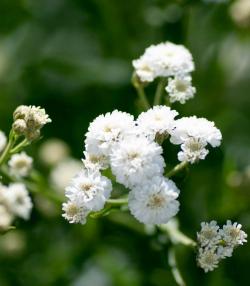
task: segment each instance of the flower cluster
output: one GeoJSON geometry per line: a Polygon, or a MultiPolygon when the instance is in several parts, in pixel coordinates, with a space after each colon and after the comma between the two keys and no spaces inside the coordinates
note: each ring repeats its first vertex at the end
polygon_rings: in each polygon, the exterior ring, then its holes
{"type": "Polygon", "coordinates": [[[41,107],[32,106],[20,105],[15,111],[13,115],[14,122],[12,127],[14,131],[17,135],[24,136],[27,140],[32,141],[39,138],[40,136],[40,129],[46,124],[51,122],[51,120],[47,114],[46,115],[45,109],[39,108],[41,107]]]}
{"type": "Polygon", "coordinates": [[[247,234],[241,229],[241,225],[237,223],[232,223],[229,219],[226,224],[221,228],[218,226],[216,221],[212,221],[209,223],[201,222],[201,232],[197,233],[198,247],[199,245],[197,261],[199,266],[206,272],[214,270],[218,265],[221,259],[224,259],[232,256],[233,251],[237,246],[241,245],[246,242],[247,234]]]}
{"type": "Polygon", "coordinates": [[[30,197],[26,188],[24,184],[20,183],[13,183],[7,186],[0,184],[0,229],[3,230],[7,229],[11,224],[15,218],[15,217],[19,217],[26,220],[30,217],[32,207],[32,203],[30,197]]]}
{"type": "Polygon", "coordinates": [[[193,97],[196,91],[196,90],[192,85],[192,79],[190,74],[194,69],[194,64],[191,53],[182,45],[178,45],[169,42],[161,43],[157,45],[152,45],[146,49],[143,55],[138,59],[133,61],[133,65],[135,69],[135,73],[141,83],[153,82],[157,78],[169,78],[168,85],[164,88],[168,93],[170,98],[170,102],[174,102],[177,101],[183,104],[189,99],[193,97]]]}
{"type": "Polygon", "coordinates": [[[100,211],[110,197],[112,189],[110,180],[102,174],[103,170],[109,168],[117,181],[129,190],[128,203],[129,210],[136,219],[145,224],[159,224],[166,223],[177,214],[179,207],[178,197],[179,191],[174,182],[164,176],[165,161],[163,155],[163,150],[161,143],[169,137],[172,144],[181,144],[182,151],[178,155],[179,160],[193,163],[205,158],[208,152],[205,147],[208,143],[213,147],[220,146],[221,134],[214,124],[203,118],[189,117],[175,120],[178,112],[166,106],[155,106],[147,111],[140,114],[136,120],[128,113],[117,111],[98,116],[90,125],[86,134],[83,164],[83,170],[74,178],[66,189],[66,196],[69,201],[63,205],[64,217],[74,223],[85,223],[87,215],[93,211],[100,211]]]}
{"type": "Polygon", "coordinates": [[[16,177],[24,177],[28,175],[31,170],[33,161],[33,159],[24,152],[23,152],[16,154],[12,155],[8,163],[10,170],[10,174],[16,177]]]}

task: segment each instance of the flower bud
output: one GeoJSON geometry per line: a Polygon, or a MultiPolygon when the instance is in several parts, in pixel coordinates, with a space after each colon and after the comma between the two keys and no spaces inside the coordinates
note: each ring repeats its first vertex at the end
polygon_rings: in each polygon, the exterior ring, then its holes
{"type": "Polygon", "coordinates": [[[12,126],[13,131],[18,135],[24,135],[26,131],[27,127],[26,122],[22,119],[19,119],[15,120],[12,126]]]}

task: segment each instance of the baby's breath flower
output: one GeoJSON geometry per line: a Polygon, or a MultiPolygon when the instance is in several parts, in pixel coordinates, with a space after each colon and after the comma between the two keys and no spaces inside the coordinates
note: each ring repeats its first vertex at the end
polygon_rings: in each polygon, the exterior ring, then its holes
{"type": "Polygon", "coordinates": [[[174,78],[175,79],[169,78],[168,83],[166,90],[169,94],[170,100],[170,102],[174,102],[178,101],[182,104],[183,104],[188,100],[194,97],[196,90],[192,85],[192,80],[191,76],[187,75],[179,75],[174,78]]]}
{"type": "Polygon", "coordinates": [[[201,225],[201,230],[197,235],[198,240],[199,244],[203,247],[214,247],[221,239],[221,237],[219,233],[219,226],[218,226],[216,221],[211,221],[210,223],[202,222],[201,225]]]}
{"type": "Polygon", "coordinates": [[[78,223],[85,224],[86,222],[86,218],[89,212],[89,210],[83,207],[79,202],[70,200],[69,202],[63,203],[63,205],[62,209],[64,212],[62,216],[71,223],[78,223]]]}
{"type": "Polygon", "coordinates": [[[26,154],[25,152],[20,152],[22,153],[12,155],[12,156],[9,161],[8,164],[10,168],[10,173],[15,176],[20,177],[24,177],[28,175],[32,167],[33,159],[26,154]]]}
{"type": "Polygon", "coordinates": [[[2,152],[6,145],[7,141],[6,135],[0,130],[0,152],[2,152]]]}
{"type": "Polygon", "coordinates": [[[174,182],[163,177],[152,177],[152,179],[147,181],[143,180],[141,185],[139,185],[132,190],[129,195],[129,208],[134,217],[141,222],[147,224],[162,224],[166,223],[174,216],[178,213],[179,209],[179,203],[177,200],[179,193],[179,191],[174,182]]]}
{"type": "Polygon", "coordinates": [[[227,222],[220,231],[220,234],[225,243],[229,246],[234,247],[241,245],[246,242],[247,242],[247,234],[243,231],[241,230],[242,226],[242,225],[235,222],[236,223],[232,223],[229,219],[227,222]]]}
{"type": "Polygon", "coordinates": [[[167,136],[174,127],[174,118],[178,115],[178,111],[172,110],[166,106],[154,106],[154,107],[145,112],[141,113],[138,118],[137,120],[137,124],[140,131],[145,136],[153,140],[155,139],[156,135],[163,135],[167,136]]]}
{"type": "Polygon", "coordinates": [[[186,74],[192,72],[194,69],[194,65],[191,53],[182,45],[178,45],[168,42],[164,43],[161,43],[157,45],[152,45],[146,49],[143,55],[138,59],[133,61],[133,65],[135,69],[137,75],[142,82],[152,82],[155,78],[160,77],[164,77],[173,76],[181,74],[186,74]]]}
{"type": "Polygon", "coordinates": [[[217,254],[215,250],[215,248],[210,249],[204,248],[206,249],[200,248],[197,260],[198,265],[206,272],[213,271],[218,265],[220,258],[217,254]]]}

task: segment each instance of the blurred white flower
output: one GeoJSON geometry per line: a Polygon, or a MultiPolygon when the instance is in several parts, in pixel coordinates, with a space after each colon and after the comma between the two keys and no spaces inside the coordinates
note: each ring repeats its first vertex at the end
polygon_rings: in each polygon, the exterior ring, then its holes
{"type": "Polygon", "coordinates": [[[5,135],[3,131],[0,130],[0,152],[2,152],[6,145],[7,141],[6,135],[5,135]]]}
{"type": "Polygon", "coordinates": [[[239,26],[244,28],[246,27],[250,27],[250,1],[248,0],[237,0],[232,3],[229,10],[231,16],[234,22],[239,26]]]}
{"type": "Polygon", "coordinates": [[[179,191],[174,182],[163,177],[152,177],[152,179],[147,181],[143,180],[141,185],[134,188],[129,194],[129,208],[132,214],[136,219],[145,224],[162,224],[166,223],[174,216],[178,213],[179,209],[179,203],[177,199],[179,195],[179,191]]]}
{"type": "Polygon", "coordinates": [[[33,161],[33,159],[24,152],[20,152],[22,153],[12,155],[8,163],[10,169],[10,173],[15,176],[20,177],[24,177],[28,175],[31,170],[33,161]]]}
{"type": "Polygon", "coordinates": [[[220,258],[217,254],[214,248],[210,249],[206,249],[200,248],[197,260],[198,265],[206,272],[213,271],[218,265],[220,258]]]}
{"type": "Polygon", "coordinates": [[[142,82],[149,82],[153,81],[156,77],[162,77],[175,76],[181,74],[186,74],[192,72],[194,69],[194,65],[191,53],[182,45],[178,45],[168,42],[164,43],[161,43],[157,45],[152,45],[146,49],[143,55],[138,59],[133,61],[133,65],[135,69],[137,75],[142,82]]]}
{"type": "Polygon", "coordinates": [[[0,230],[3,229],[3,230],[9,227],[11,224],[13,220],[13,216],[5,206],[0,204],[0,230]]]}
{"type": "Polygon", "coordinates": [[[168,93],[170,98],[170,102],[174,102],[178,101],[182,104],[183,104],[188,100],[194,97],[194,95],[196,91],[195,87],[192,86],[192,80],[191,76],[187,75],[179,75],[174,78],[169,78],[167,87],[165,88],[168,93]]]}

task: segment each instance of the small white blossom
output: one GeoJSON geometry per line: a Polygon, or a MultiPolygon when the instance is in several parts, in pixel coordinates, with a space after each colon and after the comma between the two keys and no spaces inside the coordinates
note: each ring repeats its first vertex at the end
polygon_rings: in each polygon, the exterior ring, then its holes
{"type": "Polygon", "coordinates": [[[84,152],[84,154],[85,158],[82,160],[84,165],[86,169],[93,170],[100,170],[107,169],[109,166],[109,161],[107,157],[103,155],[99,155],[89,154],[88,152],[84,152]]]}
{"type": "Polygon", "coordinates": [[[6,135],[0,130],[0,152],[2,152],[6,145],[7,141],[6,135]]]}
{"type": "Polygon", "coordinates": [[[232,3],[229,11],[232,18],[235,23],[239,26],[245,28],[250,26],[250,1],[248,0],[237,0],[232,3]]]}
{"type": "Polygon", "coordinates": [[[131,187],[140,183],[157,175],[162,175],[165,164],[162,154],[163,150],[157,143],[150,141],[146,138],[141,136],[130,136],[116,145],[113,149],[113,151],[110,157],[111,159],[111,168],[112,172],[116,177],[117,182],[121,183],[127,187],[131,187]]]}
{"type": "Polygon", "coordinates": [[[20,177],[24,177],[28,175],[31,170],[33,161],[33,159],[24,152],[20,152],[22,153],[12,155],[8,163],[10,169],[10,173],[15,176],[20,177]]]}
{"type": "Polygon", "coordinates": [[[198,234],[197,232],[197,237],[198,241],[202,247],[213,247],[217,244],[218,244],[221,239],[221,237],[219,233],[219,226],[218,226],[216,221],[211,221],[210,223],[202,222],[201,225],[201,230],[198,234]]]}
{"type": "Polygon", "coordinates": [[[177,200],[179,193],[179,191],[173,181],[169,180],[164,177],[152,177],[152,180],[144,181],[143,184],[136,187],[130,192],[129,197],[129,208],[133,216],[138,220],[143,223],[148,224],[161,224],[166,223],[174,216],[178,213],[179,209],[179,203],[177,200]]]}
{"type": "Polygon", "coordinates": [[[235,247],[244,243],[247,242],[247,234],[243,231],[241,229],[242,225],[235,222],[236,223],[232,223],[229,219],[227,222],[227,224],[223,225],[223,227],[220,231],[221,236],[224,241],[228,246],[235,247]]]}
{"type": "Polygon", "coordinates": [[[199,250],[199,254],[197,260],[198,265],[206,272],[213,271],[218,265],[220,258],[217,254],[214,248],[210,249],[206,249],[200,248],[199,250]]]}
{"type": "Polygon", "coordinates": [[[71,184],[66,188],[66,195],[70,200],[82,202],[82,205],[90,210],[97,211],[101,210],[103,208],[106,201],[110,196],[112,190],[112,186],[111,181],[107,178],[103,176],[98,172],[94,172],[86,170],[84,170],[79,173],[71,180],[71,184]]]}
{"type": "Polygon", "coordinates": [[[217,251],[217,255],[221,258],[219,259],[224,259],[228,257],[231,257],[233,253],[233,249],[234,251],[233,247],[228,246],[224,246],[220,245],[219,247],[218,245],[217,251]]]}
{"type": "Polygon", "coordinates": [[[169,94],[170,100],[170,102],[174,102],[178,101],[182,104],[183,104],[188,100],[194,97],[194,95],[196,91],[195,87],[192,86],[192,80],[191,76],[187,75],[179,75],[181,76],[177,76],[174,78],[169,78],[168,83],[166,90],[169,94]]]}
{"type": "Polygon", "coordinates": [[[8,209],[15,215],[22,218],[27,220],[30,216],[31,210],[33,206],[30,197],[26,188],[24,184],[20,183],[12,183],[14,184],[10,184],[8,188],[6,189],[5,198],[8,209]]]}
{"type": "Polygon", "coordinates": [[[178,111],[172,110],[166,106],[154,106],[154,107],[145,112],[142,112],[139,116],[137,120],[137,124],[140,131],[147,137],[153,140],[154,140],[157,134],[162,135],[168,135],[173,128],[174,126],[174,118],[178,115],[178,111]]]}
{"type": "Polygon", "coordinates": [[[175,128],[172,132],[170,140],[173,144],[180,144],[184,143],[187,139],[193,138],[209,143],[212,147],[216,147],[220,145],[221,143],[222,137],[221,133],[219,129],[215,127],[214,122],[208,120],[204,118],[197,118],[196,116],[192,116],[190,117],[184,117],[175,121],[175,128]]]}
{"type": "Polygon", "coordinates": [[[190,137],[192,138],[187,139],[182,145],[181,143],[181,150],[178,154],[178,160],[181,161],[187,161],[191,163],[192,164],[204,159],[209,152],[205,147],[206,147],[207,143],[202,140],[194,138],[190,137]]]}
{"type": "Polygon", "coordinates": [[[0,204],[0,230],[3,229],[4,229],[8,228],[11,224],[13,220],[13,216],[8,210],[5,206],[0,204]]]}
{"type": "Polygon", "coordinates": [[[117,141],[122,139],[124,135],[131,131],[135,125],[133,116],[127,113],[115,110],[111,113],[107,113],[103,115],[98,116],[89,126],[88,131],[86,134],[86,138],[85,143],[86,147],[86,151],[91,154],[98,156],[103,155],[108,156],[110,153],[113,146],[117,141]]]}
{"type": "Polygon", "coordinates": [[[78,223],[85,224],[86,222],[86,218],[88,214],[90,211],[87,209],[83,207],[83,205],[75,200],[71,201],[71,200],[69,201],[63,204],[62,210],[64,211],[64,212],[62,216],[71,223],[78,223]]]}
{"type": "Polygon", "coordinates": [[[152,45],[146,49],[143,55],[138,59],[133,61],[133,65],[136,73],[139,78],[142,82],[149,82],[153,81],[156,77],[164,77],[173,76],[181,74],[186,74],[194,70],[194,65],[191,53],[182,45],[178,45],[168,42],[164,43],[161,43],[157,45],[152,45]]]}

